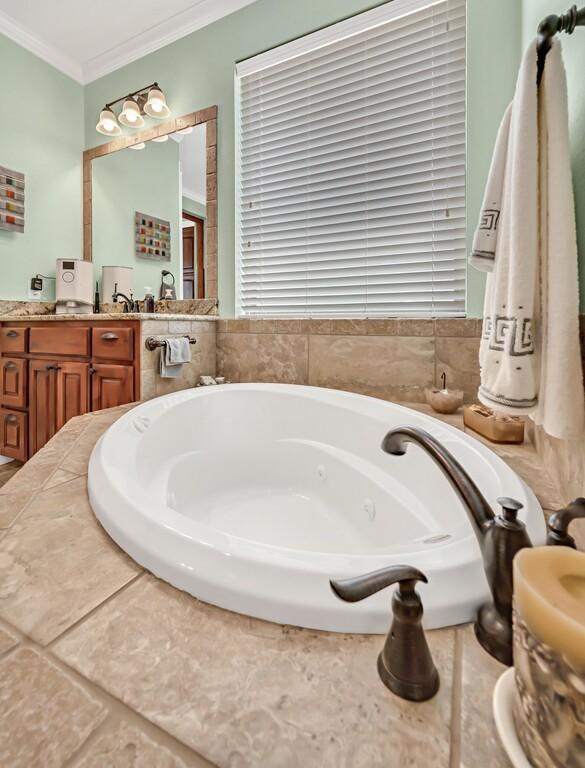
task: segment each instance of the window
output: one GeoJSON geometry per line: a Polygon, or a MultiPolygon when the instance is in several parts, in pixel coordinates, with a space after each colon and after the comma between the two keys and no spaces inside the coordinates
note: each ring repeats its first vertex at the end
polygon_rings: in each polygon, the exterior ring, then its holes
{"type": "Polygon", "coordinates": [[[396,0],[236,65],[237,133],[236,215],[237,313],[245,317],[323,317],[460,316],[465,314],[466,254],[465,147],[465,0],[396,0]]]}

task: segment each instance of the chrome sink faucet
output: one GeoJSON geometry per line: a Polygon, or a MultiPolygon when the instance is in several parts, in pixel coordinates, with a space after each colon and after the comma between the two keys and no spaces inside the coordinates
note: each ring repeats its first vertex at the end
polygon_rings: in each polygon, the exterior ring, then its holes
{"type": "Polygon", "coordinates": [[[486,651],[503,663],[511,666],[513,662],[512,640],[513,576],[512,560],[520,549],[532,546],[524,524],[516,515],[523,505],[511,498],[501,498],[497,500],[504,513],[496,515],[475,483],[454,456],[437,440],[423,429],[405,426],[389,431],[382,442],[382,450],[394,456],[405,455],[408,443],[414,443],[426,451],[443,472],[462,501],[481,549],[485,573],[493,599],[480,607],[474,627],[477,638],[486,651]]]}

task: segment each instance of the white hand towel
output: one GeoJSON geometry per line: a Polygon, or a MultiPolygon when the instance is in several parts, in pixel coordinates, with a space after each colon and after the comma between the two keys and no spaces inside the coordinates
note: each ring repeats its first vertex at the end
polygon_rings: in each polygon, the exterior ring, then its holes
{"type": "Polygon", "coordinates": [[[488,272],[480,353],[481,383],[478,395],[481,402],[497,410],[517,415],[531,415],[551,435],[566,439],[582,435],[585,429],[585,409],[578,337],[578,280],[574,209],[572,192],[567,121],[566,84],[558,40],[554,40],[547,59],[539,97],[536,81],[537,63],[536,41],[531,44],[522,61],[513,102],[505,113],[498,136],[470,261],[477,268],[488,272]]]}
{"type": "Polygon", "coordinates": [[[582,437],[585,432],[585,402],[579,340],[579,293],[578,258],[568,123],[567,87],[560,42],[554,38],[552,47],[547,56],[540,88],[540,119],[539,123],[540,167],[540,269],[542,302],[541,321],[541,366],[538,405],[533,419],[550,435],[562,439],[574,439],[582,437]]]}
{"type": "Polygon", "coordinates": [[[191,351],[189,339],[186,337],[180,337],[178,338],[170,338],[166,340],[168,347],[168,355],[167,362],[171,364],[180,364],[188,362],[191,360],[191,351]]]}
{"type": "Polygon", "coordinates": [[[166,338],[160,350],[160,368],[159,373],[162,378],[176,378],[180,376],[182,372],[183,364],[191,360],[191,354],[188,338],[166,338]]]}

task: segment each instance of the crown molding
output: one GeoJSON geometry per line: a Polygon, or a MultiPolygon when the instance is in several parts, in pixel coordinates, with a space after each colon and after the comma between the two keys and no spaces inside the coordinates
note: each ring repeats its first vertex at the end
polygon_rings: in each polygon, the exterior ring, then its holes
{"type": "Polygon", "coordinates": [[[139,34],[82,64],[83,82],[87,84],[172,43],[250,4],[256,0],[200,0],[196,5],[163,21],[155,26],[139,34]]]}
{"type": "Polygon", "coordinates": [[[63,53],[56,47],[47,43],[21,26],[0,10],[0,32],[14,42],[43,60],[79,83],[84,85],[83,73],[81,64],[63,53]]]}
{"type": "Polygon", "coordinates": [[[80,62],[64,54],[55,46],[46,42],[13,20],[10,16],[0,10],[0,33],[81,84],[85,85],[151,53],[164,47],[250,4],[256,0],[198,0],[193,6],[130,38],[125,42],[114,47],[87,61],[80,62]]]}

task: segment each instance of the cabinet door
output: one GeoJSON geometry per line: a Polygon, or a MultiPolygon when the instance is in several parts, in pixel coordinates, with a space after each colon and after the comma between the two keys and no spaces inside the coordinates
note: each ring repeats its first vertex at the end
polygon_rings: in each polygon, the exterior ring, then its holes
{"type": "Polygon", "coordinates": [[[26,407],[26,360],[17,358],[0,358],[0,404],[8,407],[21,408],[26,407]]]}
{"type": "Polygon", "coordinates": [[[11,412],[0,408],[0,453],[4,456],[22,461],[27,461],[27,417],[26,413],[18,412],[11,412]]]}
{"type": "Polygon", "coordinates": [[[89,364],[81,362],[66,362],[62,361],[58,363],[56,375],[57,428],[61,429],[70,418],[87,413],[90,409],[89,398],[89,364]]]}
{"type": "Polygon", "coordinates": [[[100,364],[96,363],[91,367],[92,379],[92,411],[100,410],[133,402],[134,398],[134,371],[133,366],[100,364]]]}
{"type": "Polygon", "coordinates": [[[31,456],[44,446],[57,431],[57,381],[58,363],[54,361],[42,360],[31,360],[29,364],[29,452],[31,456]]]}

